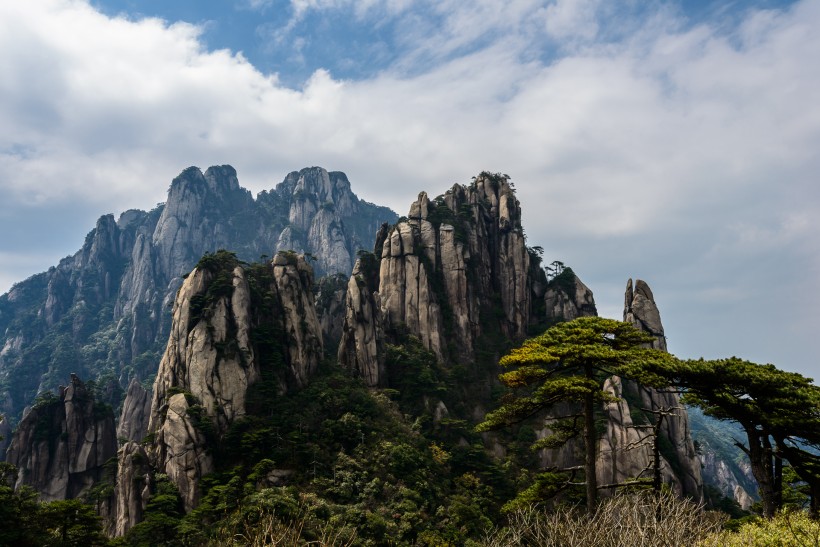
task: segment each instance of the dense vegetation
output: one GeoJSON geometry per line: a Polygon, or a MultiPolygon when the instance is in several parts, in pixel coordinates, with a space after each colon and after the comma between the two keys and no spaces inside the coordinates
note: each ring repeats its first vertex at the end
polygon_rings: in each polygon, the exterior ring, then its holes
{"type": "MultiPolygon", "coordinates": [[[[232,268],[244,267],[255,306],[253,343],[262,378],[247,393],[247,413],[219,436],[204,415],[195,424],[210,440],[216,471],[202,479],[203,498],[197,508],[185,515],[180,494],[168,477],[155,470],[144,518],[123,538],[105,539],[97,510],[106,505],[104,484],[85,499],[40,504],[31,490],[11,488],[16,471],[5,465],[0,478],[0,545],[105,545],[134,546],[191,545],[646,545],[669,544],[732,545],[772,536],[818,539],[818,528],[799,511],[816,513],[820,483],[820,391],[808,378],[733,358],[715,361],[680,361],[666,353],[644,347],[652,338],[624,322],[590,317],[556,325],[503,356],[500,383],[487,383],[485,371],[494,366],[508,341],[494,337],[491,327],[478,343],[477,360],[469,367],[443,364],[400,325],[393,327],[385,351],[390,388],[372,390],[328,358],[307,387],[280,394],[284,339],[269,264],[247,264],[228,251],[204,255],[198,266],[212,276],[206,292],[191,301],[191,321],[207,320],[219,299],[232,293],[232,268]],[[768,520],[733,521],[727,531],[721,529],[728,516],[672,494],[658,479],[626,481],[622,493],[602,499],[595,469],[597,441],[601,431],[603,403],[614,398],[603,389],[603,381],[614,374],[646,385],[676,389],[709,416],[736,423],[748,437],[743,445],[761,486],[760,514],[768,520]],[[537,451],[560,449],[577,437],[583,465],[570,469],[540,470],[537,451]],[[553,417],[552,435],[536,438],[547,412],[553,417]]],[[[572,282],[572,270],[556,262],[550,283],[560,286],[572,282]]],[[[377,259],[372,253],[361,253],[365,278],[377,259]]],[[[327,294],[344,285],[342,277],[329,281],[327,294]]],[[[294,253],[283,252],[285,260],[297,260],[294,253]]],[[[489,308],[481,320],[495,317],[489,308]]]]}

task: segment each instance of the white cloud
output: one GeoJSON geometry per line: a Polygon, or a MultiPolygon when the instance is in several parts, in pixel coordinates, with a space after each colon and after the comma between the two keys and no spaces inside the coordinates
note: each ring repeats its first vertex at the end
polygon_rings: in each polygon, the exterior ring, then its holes
{"type": "Polygon", "coordinates": [[[546,31],[556,39],[579,39],[590,40],[596,37],[598,30],[597,18],[601,0],[557,0],[546,8],[546,31]]]}
{"type": "MultiPolygon", "coordinates": [[[[819,3],[805,0],[788,11],[755,12],[732,32],[704,24],[687,28],[672,10],[645,13],[626,41],[594,41],[605,32],[594,1],[544,3],[526,0],[429,3],[435,17],[422,20],[412,3],[307,0],[293,4],[295,13],[324,9],[346,10],[363,19],[380,10],[407,23],[397,25],[403,52],[395,64],[370,79],[342,82],[321,69],[299,90],[288,89],[232,52],[203,50],[199,27],[150,19],[135,21],[103,16],[79,0],[0,3],[0,189],[5,197],[0,212],[21,202],[53,203],[93,202],[100,213],[134,207],[149,208],[162,199],[170,179],[188,165],[234,164],[243,184],[257,190],[271,187],[289,171],[313,164],[347,172],[360,196],[405,211],[420,189],[436,194],[484,169],[509,172],[518,187],[530,240],[571,265],[593,286],[617,287],[614,296],[595,291],[604,309],[618,310],[622,280],[638,274],[670,296],[663,316],[686,316],[688,282],[697,279],[706,295],[734,295],[726,280],[742,275],[742,293],[767,302],[764,274],[740,273],[777,248],[781,260],[813,265],[807,254],[817,250],[820,197],[815,181],[820,163],[820,111],[815,102],[820,83],[819,3]],[[556,56],[540,55],[559,36],[576,37],[583,44],[556,56]],[[745,245],[747,255],[717,252],[723,246],[745,245]]],[[[780,281],[805,288],[807,273],[787,271],[780,281]]],[[[818,323],[813,311],[796,310],[805,322],[818,323]]]]}

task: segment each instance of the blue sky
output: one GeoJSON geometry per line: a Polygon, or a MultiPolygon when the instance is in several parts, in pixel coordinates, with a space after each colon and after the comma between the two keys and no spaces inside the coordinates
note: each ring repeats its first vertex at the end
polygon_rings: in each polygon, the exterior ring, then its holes
{"type": "Polygon", "coordinates": [[[820,153],[820,1],[494,0],[238,0],[234,1],[32,0],[0,4],[0,271],[0,292],[77,250],[98,216],[161,203],[171,179],[189,165],[234,164],[242,184],[255,192],[273,187],[290,171],[313,165],[346,172],[360,197],[404,212],[421,189],[435,195],[485,169],[510,174],[521,198],[529,244],[544,246],[546,257],[568,263],[593,290],[602,315],[619,318],[627,277],[645,278],[656,294],[672,351],[683,357],[739,356],[820,377],[814,342],[820,306],[820,153]]]}

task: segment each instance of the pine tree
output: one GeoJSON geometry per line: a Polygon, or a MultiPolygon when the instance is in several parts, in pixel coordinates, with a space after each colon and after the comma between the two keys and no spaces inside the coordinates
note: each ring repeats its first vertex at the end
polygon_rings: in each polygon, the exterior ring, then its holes
{"type": "Polygon", "coordinates": [[[587,509],[593,513],[597,504],[598,489],[595,467],[597,455],[596,409],[613,397],[602,389],[604,380],[611,375],[632,374],[645,368],[638,364],[674,360],[667,352],[644,347],[654,339],[628,323],[597,317],[583,317],[552,327],[540,336],[530,339],[501,359],[500,364],[504,367],[518,367],[499,376],[502,383],[516,390],[516,394],[506,400],[501,407],[489,413],[476,429],[483,431],[510,426],[549,410],[559,403],[569,403],[582,406],[580,414],[552,423],[553,434],[532,444],[532,449],[557,448],[582,433],[585,451],[584,469],[587,509]]]}

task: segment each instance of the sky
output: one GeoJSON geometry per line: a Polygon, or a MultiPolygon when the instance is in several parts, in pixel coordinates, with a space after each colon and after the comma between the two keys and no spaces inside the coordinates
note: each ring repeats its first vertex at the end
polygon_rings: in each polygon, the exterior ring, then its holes
{"type": "Polygon", "coordinates": [[[275,186],[289,172],[313,165],[346,173],[359,197],[405,214],[420,190],[435,196],[485,170],[509,174],[518,192],[529,246],[543,246],[545,261],[564,261],[593,290],[601,316],[621,318],[627,278],[645,279],[654,291],[672,352],[683,358],[735,356],[820,378],[815,338],[820,327],[820,46],[820,1],[578,0],[29,0],[0,5],[0,292],[76,252],[100,215],[135,208],[148,210],[164,200],[171,180],[188,166],[234,165],[241,184],[255,193],[275,186]]]}

